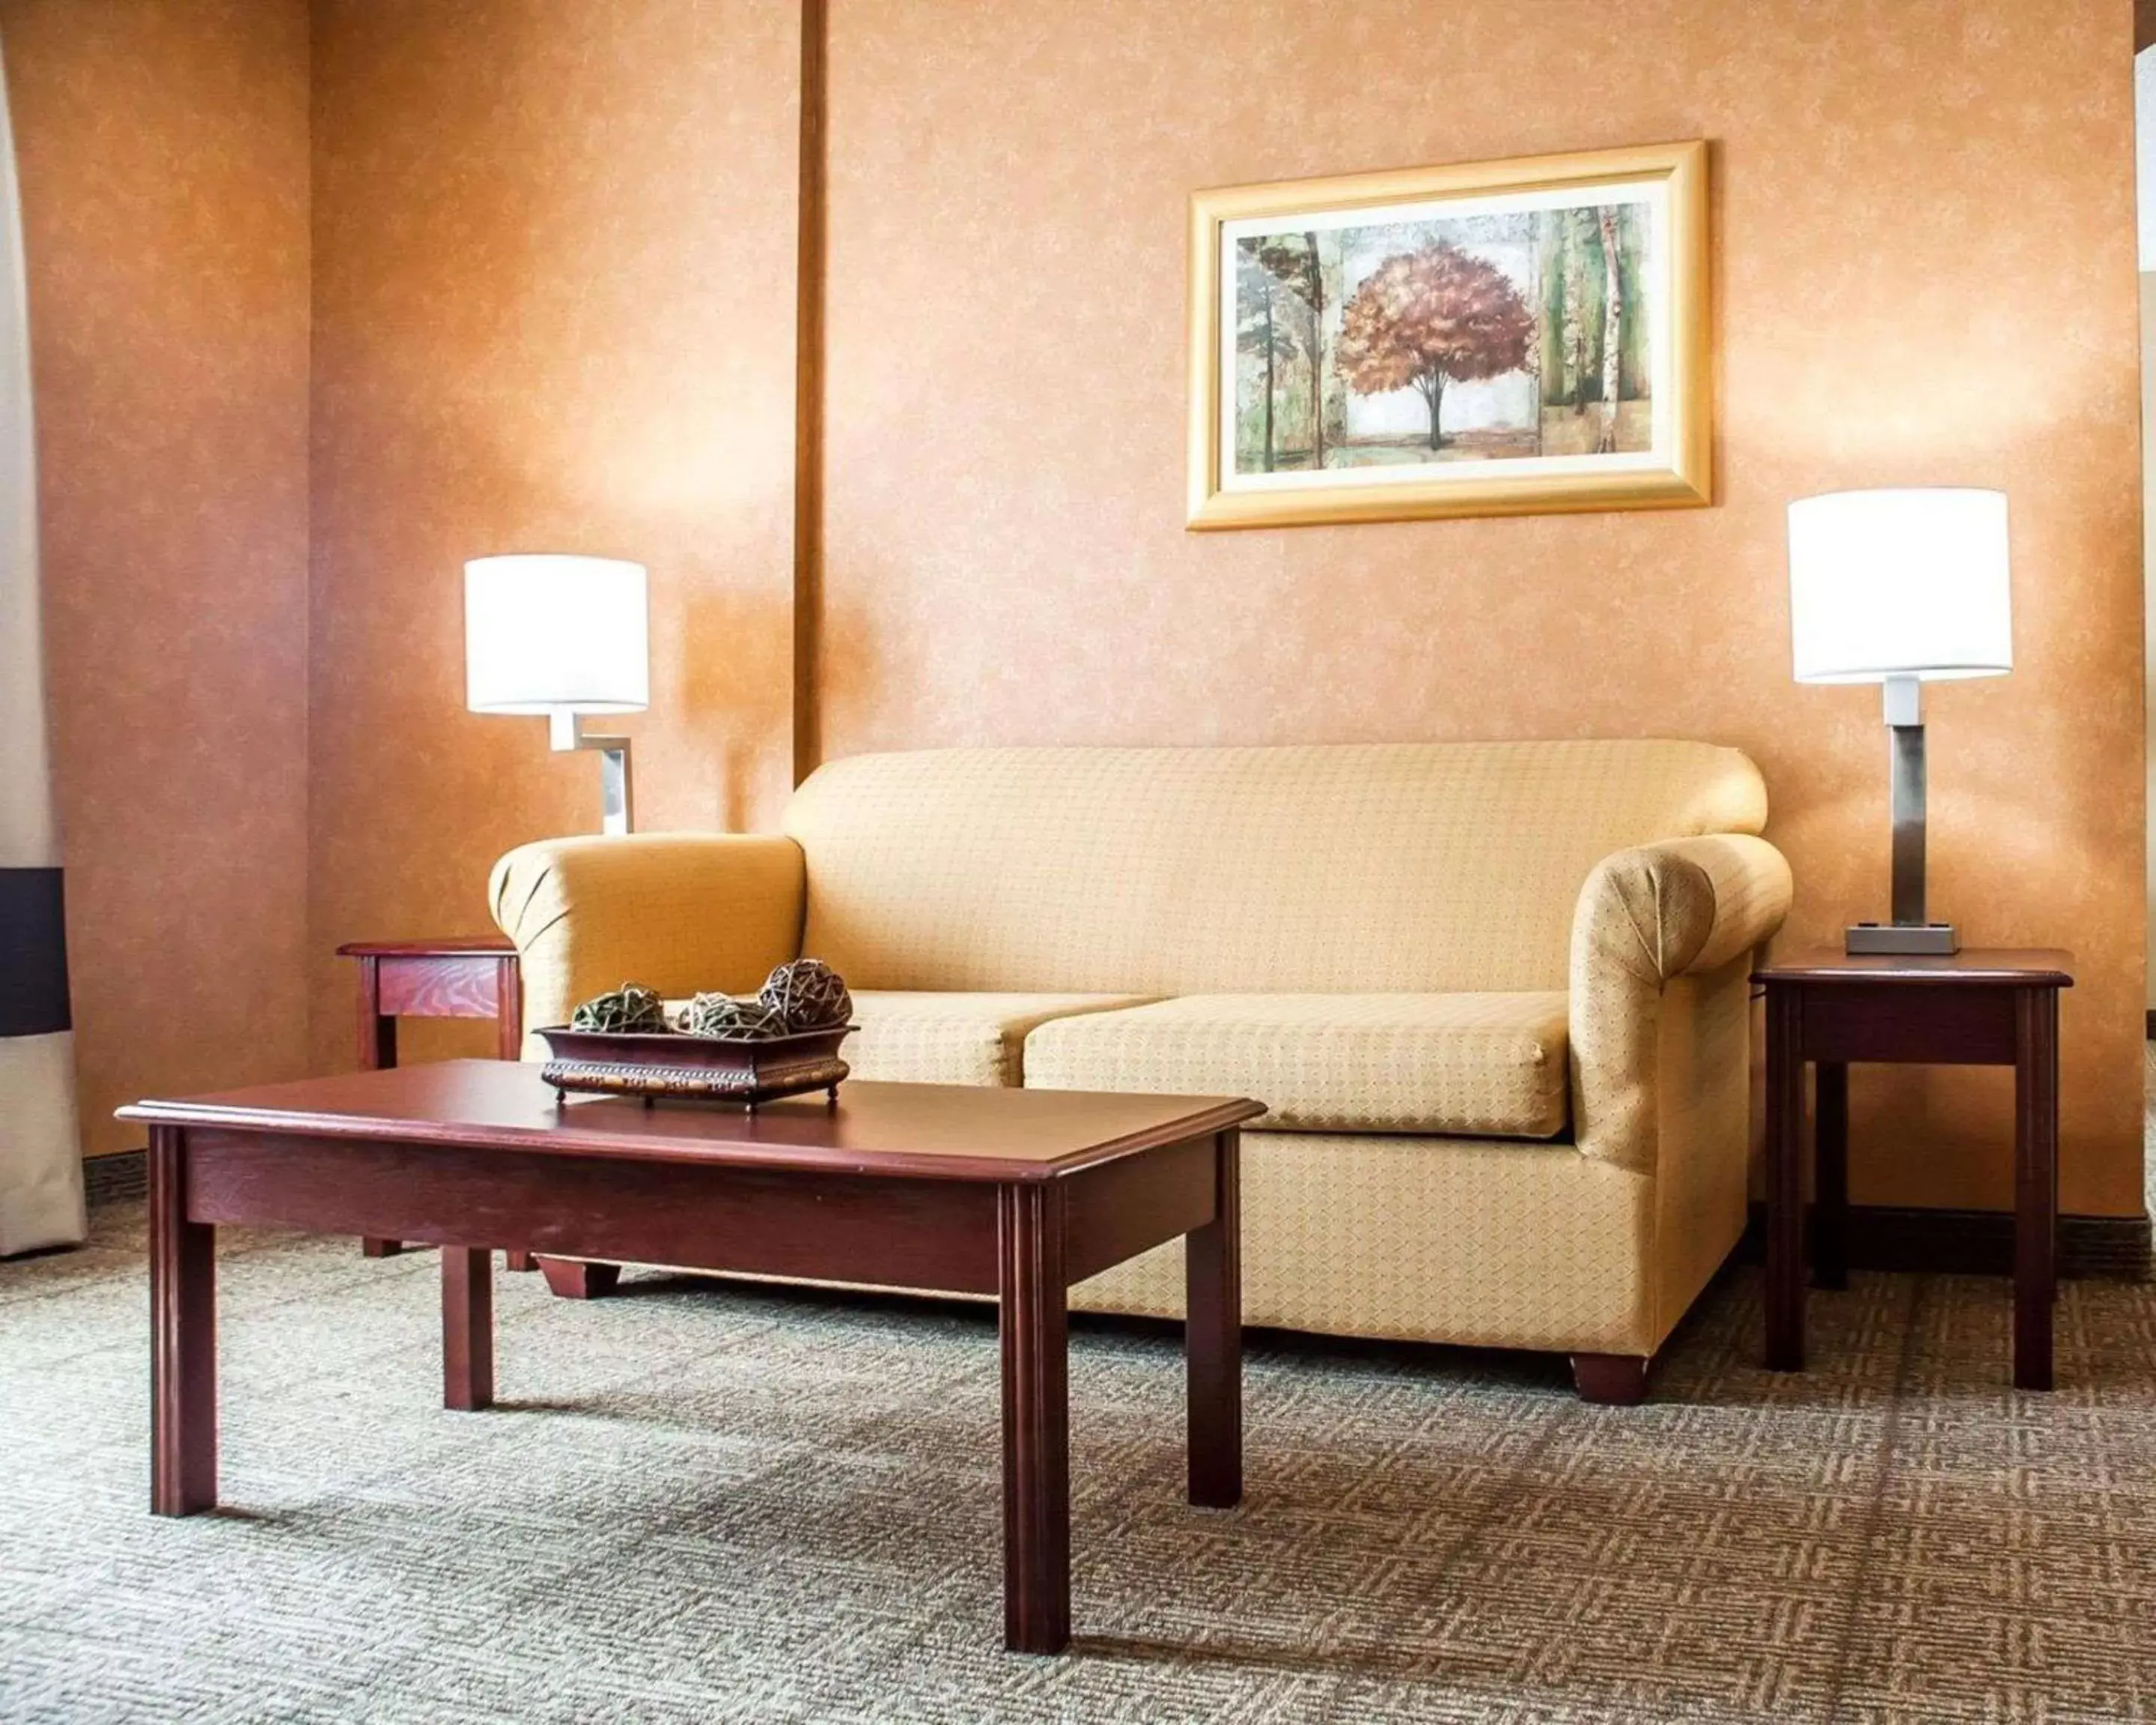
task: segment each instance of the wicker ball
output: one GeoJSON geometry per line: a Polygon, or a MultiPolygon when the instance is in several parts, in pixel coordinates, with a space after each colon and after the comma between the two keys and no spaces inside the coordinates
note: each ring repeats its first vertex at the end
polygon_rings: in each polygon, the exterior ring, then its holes
{"type": "Polygon", "coordinates": [[[766,1040],[786,1034],[788,1028],[783,1019],[758,1000],[741,999],[721,993],[707,993],[697,994],[680,1015],[680,1028],[690,1034],[747,1040],[766,1040]]]}
{"type": "Polygon", "coordinates": [[[660,995],[652,988],[626,982],[618,989],[592,999],[578,1006],[572,1015],[571,1028],[576,1030],[613,1033],[642,1033],[663,1032],[669,1029],[660,995]]]}
{"type": "Polygon", "coordinates": [[[777,967],[768,976],[757,998],[762,1004],[780,1016],[790,1029],[798,1032],[844,1024],[852,1013],[852,1001],[843,978],[820,960],[804,958],[777,967]]]}

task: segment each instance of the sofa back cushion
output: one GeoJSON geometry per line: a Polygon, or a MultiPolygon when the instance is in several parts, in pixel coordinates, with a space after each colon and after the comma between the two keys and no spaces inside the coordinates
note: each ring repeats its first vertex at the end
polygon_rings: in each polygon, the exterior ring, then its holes
{"type": "Polygon", "coordinates": [[[963,749],[855,757],[823,766],[793,795],[783,824],[806,853],[808,891],[803,952],[829,961],[860,988],[1178,993],[1537,990],[1566,987],[1570,925],[1579,887],[1594,864],[1613,851],[1664,838],[1761,830],[1767,808],[1758,771],[1739,751],[1683,741],[1616,740],[1271,747],[963,749]]]}

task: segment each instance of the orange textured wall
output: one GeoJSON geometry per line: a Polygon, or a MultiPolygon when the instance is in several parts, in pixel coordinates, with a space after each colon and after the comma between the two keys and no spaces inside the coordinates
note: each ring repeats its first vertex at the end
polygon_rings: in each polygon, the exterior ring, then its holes
{"type": "MultiPolygon", "coordinates": [[[[2020,670],[1933,696],[1935,903],[1984,942],[2070,942],[2083,956],[2066,1023],[2066,1203],[2086,1212],[2138,1209],[2143,855],[2128,0],[2056,9],[2005,0],[1634,0],[1523,9],[1512,0],[928,4],[844,0],[833,17],[829,536],[824,721],[829,752],[966,741],[1209,742],[1656,732],[1738,742],[1760,759],[1800,885],[1793,938],[1820,940],[1884,899],[1884,762],[1876,694],[1789,681],[1782,525],[1789,499],[1836,485],[1939,480],[2005,486],[2015,503],[2020,670]],[[1199,186],[1697,136],[1715,143],[1720,498],[1711,511],[1191,536],[1181,527],[1184,199],[1199,186]]],[[[460,711],[456,566],[473,552],[553,544],[647,558],[658,600],[655,711],[635,723],[649,826],[766,822],[784,781],[794,14],[773,1],[565,7],[529,0],[326,0],[316,8],[312,911],[317,1058],[346,1058],[346,982],[320,956],[337,939],[474,922],[487,861],[519,839],[591,824],[590,762],[548,758],[533,725],[460,711]]],[[[1866,1201],[1999,1204],[2006,1199],[2005,1083],[1997,1074],[1866,1074],[1857,1079],[1857,1194],[1866,1201]]]]}
{"type": "MultiPolygon", "coordinates": [[[[713,828],[769,821],[789,781],[795,23],[776,0],[640,0],[637,5],[562,5],[549,0],[322,0],[316,13],[312,911],[316,1056],[324,1065],[350,1060],[350,979],[326,954],[343,939],[452,932],[486,926],[484,880],[495,855],[527,838],[597,828],[597,762],[549,755],[542,721],[471,716],[464,710],[460,566],[468,557],[521,549],[629,556],[650,566],[653,600],[653,711],[634,719],[640,827],[713,828]]],[[[486,1045],[447,1030],[413,1041],[419,1053],[486,1045]]]]}
{"type": "MultiPolygon", "coordinates": [[[[2016,0],[1608,0],[1608,3],[1092,0],[954,8],[857,0],[834,7],[826,752],[974,742],[1203,742],[1661,733],[1739,744],[1763,766],[1799,888],[1790,938],[1814,942],[1885,907],[1885,754],[1876,691],[1794,686],[1786,634],[1784,506],[1837,486],[1946,481],[2005,487],[2013,504],[2018,671],[1933,695],[1934,907],[1984,944],[2071,944],[2082,962],[2064,1018],[2064,1202],[2080,1212],[2139,1209],[2143,904],[2134,229],[2129,0],[2055,8],[2016,0]],[[1719,501],[1712,510],[1192,536],[1183,529],[1184,201],[1193,187],[1691,137],[1714,142],[1719,501]]],[[[1996,1073],[1869,1071],[1853,1084],[1861,1201],[1999,1205],[2008,1200],[2008,1082],[1996,1073]]]]}
{"type": "Polygon", "coordinates": [[[293,1075],[305,1069],[306,692],[308,258],[308,29],[305,0],[0,0],[0,27],[20,162],[33,335],[48,659],[85,1132],[94,1153],[141,1142],[109,1117],[123,1101],[293,1075]]]}

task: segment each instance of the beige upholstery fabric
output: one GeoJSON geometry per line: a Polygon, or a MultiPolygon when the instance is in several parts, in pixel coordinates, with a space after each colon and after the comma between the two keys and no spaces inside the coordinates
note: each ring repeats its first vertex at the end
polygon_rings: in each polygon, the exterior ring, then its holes
{"type": "Polygon", "coordinates": [[[1567,995],[1558,993],[1199,995],[1044,1024],[1026,1040],[1026,1082],[1043,1087],[1178,1094],[1245,1095],[1265,1101],[1270,1111],[1253,1126],[1274,1130],[1401,1132],[1547,1138],[1563,1130],[1568,1112],[1567,995]]]}
{"type": "Polygon", "coordinates": [[[1026,1081],[1025,1054],[1029,1032],[1068,1014],[1095,1014],[1142,1004],[1143,996],[856,991],[853,994],[857,1030],[840,1050],[855,1078],[875,1080],[987,1086],[1016,1086],[1026,1081]]]}
{"type": "Polygon", "coordinates": [[[1686,742],[1582,741],[1270,748],[959,750],[861,757],[824,766],[795,793],[783,821],[808,859],[806,947],[864,988],[1143,993],[1549,990],[1565,987],[1573,908],[1582,881],[1610,853],[1665,838],[1760,829],[1766,803],[1758,770],[1739,752],[1686,742]]]}
{"type": "Polygon", "coordinates": [[[565,1024],[576,1004],[630,980],[671,998],[706,991],[754,992],[774,966],[798,956],[803,888],[803,856],[791,839],[770,836],[652,834],[562,839],[526,845],[506,855],[494,868],[489,896],[497,925],[516,942],[521,955],[527,1056],[544,1054],[532,1027],[565,1024]]]}
{"type": "MultiPolygon", "coordinates": [[[[1658,1350],[1738,1242],[1747,1217],[1751,1076],[1748,954],[1673,979],[1655,1001],[1653,1164],[1640,1171],[1583,1153],[1574,1144],[1466,1138],[1245,1132],[1242,1137],[1242,1236],[1246,1322],[1315,1332],[1455,1343],[1650,1355],[1658,1350]]],[[[1171,1317],[1182,1312],[1181,1247],[1174,1243],[1074,1289],[1074,1306],[1171,1317]]]]}
{"type": "Polygon", "coordinates": [[[1657,1014],[1655,1232],[1642,1249],[1656,1282],[1652,1344],[1658,1348],[1733,1249],[1744,1227],[1748,1209],[1752,1082],[1749,988],[1752,959],[1748,952],[1710,972],[1692,972],[1673,981],[1663,993],[1657,1014]]]}
{"type": "MultiPolygon", "coordinates": [[[[1387,1137],[1245,1132],[1242,1139],[1242,1269],[1245,1322],[1340,1335],[1624,1353],[1649,1353],[1658,1342],[1650,1246],[1656,1209],[1655,1182],[1558,1144],[1387,1137]]],[[[1086,1309],[1179,1317],[1183,1308],[1182,1245],[1177,1241],[1075,1287],[1071,1303],[1086,1309]]]]}
{"type": "MultiPolygon", "coordinates": [[[[846,760],[821,769],[794,797],[783,838],[588,839],[524,847],[496,867],[495,915],[524,952],[527,1024],[560,1021],[577,1000],[631,978],[673,993],[756,988],[771,965],[808,951],[849,977],[865,1029],[846,1051],[860,1076],[1253,1092],[1276,1112],[1243,1141],[1245,1310],[1250,1322],[1349,1334],[1617,1353],[1653,1353],[1727,1254],[1744,1224],[1750,1084],[1749,952],[1779,927],[1790,899],[1787,865],[1762,839],[1766,800],[1756,768],[1737,752],[1686,742],[1610,742],[1263,749],[957,751],[846,760]],[[1492,1134],[1564,1129],[1562,1142],[1492,1134]],[[1462,1136],[1406,1135],[1431,1123],[1462,1136]]],[[[1180,1249],[1172,1246],[1083,1285],[1077,1304],[1158,1314],[1180,1309],[1180,1249]]]]}
{"type": "Polygon", "coordinates": [[[1785,859],[1763,839],[1729,835],[1666,841],[1620,852],[1598,863],[1578,896],[1574,920],[1571,998],[1575,1135],[1585,1153],[1644,1170],[1654,1167],[1658,1106],[1666,1106],[1657,1084],[1658,1004],[1666,983],[1687,972],[1714,970],[1762,943],[1779,927],[1789,909],[1793,884],[1785,859]]]}

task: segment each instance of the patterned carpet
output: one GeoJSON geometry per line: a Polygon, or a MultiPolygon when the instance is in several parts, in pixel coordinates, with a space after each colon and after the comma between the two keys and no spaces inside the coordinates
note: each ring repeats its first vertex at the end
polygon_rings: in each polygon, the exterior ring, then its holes
{"type": "Polygon", "coordinates": [[[2005,1389],[2005,1288],[1989,1281],[1876,1276],[1815,1302],[1816,1368],[1798,1378],[1759,1371],[1757,1273],[1732,1273],[1682,1333],[1648,1408],[1599,1410],[1576,1403],[1552,1360],[1268,1341],[1249,1363],[1249,1501],[1228,1516],[1182,1504],[1178,1354],[1165,1332],[1088,1326],[1075,1343],[1075,1651],[1053,1661],[999,1651],[995,1346],[988,1312],[727,1288],[644,1275],[608,1303],[553,1302],[533,1276],[499,1278],[502,1410],[460,1416],[438,1408],[433,1256],[364,1262],[351,1243],[253,1234],[228,1240],[222,1271],[226,1512],[181,1522],[146,1515],[146,1325],[139,1209],[102,1211],[90,1250],[0,1266],[0,1718],[8,1721],[2088,1721],[2156,1718],[2156,1286],[2069,1284],[2059,1307],[2061,1390],[2045,1398],[2005,1389]]]}

